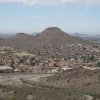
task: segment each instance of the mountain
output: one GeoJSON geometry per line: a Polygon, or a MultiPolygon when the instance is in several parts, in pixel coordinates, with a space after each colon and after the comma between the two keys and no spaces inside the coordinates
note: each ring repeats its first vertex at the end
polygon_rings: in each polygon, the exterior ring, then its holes
{"type": "Polygon", "coordinates": [[[75,33],[71,35],[73,36],[77,36],[83,38],[84,40],[88,40],[96,43],[100,43],[100,35],[91,35],[85,34],[75,33]]]}
{"type": "Polygon", "coordinates": [[[24,50],[29,49],[29,50],[33,50],[37,51],[36,50],[40,52],[46,52],[51,51],[53,52],[56,51],[54,52],[58,51],[58,52],[62,50],[60,49],[64,50],[62,49],[66,48],[67,45],[74,44],[83,44],[87,45],[88,44],[93,44],[88,41],[82,39],[78,37],[69,35],[70,34],[66,33],[60,29],[56,27],[50,27],[46,29],[39,34],[35,35],[37,36],[33,36],[23,33],[18,33],[14,36],[1,42],[1,44],[12,47],[16,49],[24,50]]]}
{"type": "MultiPolygon", "coordinates": [[[[90,90],[91,91],[97,94],[100,93],[100,76],[99,78],[100,74],[100,70],[92,70],[92,71],[88,69],[80,68],[76,68],[74,69],[68,70],[62,73],[55,74],[54,76],[51,76],[44,79],[45,83],[50,84],[48,85],[59,86],[68,87],[66,88],[70,87],[76,89],[78,89],[84,91],[88,91],[90,94],[90,90]]],[[[41,82],[43,80],[42,78],[41,82]]]]}
{"type": "Polygon", "coordinates": [[[70,35],[74,36],[83,37],[87,37],[88,36],[89,37],[91,35],[85,34],[78,33],[74,33],[70,35]]]}
{"type": "Polygon", "coordinates": [[[10,38],[6,39],[1,42],[1,44],[12,47],[16,49],[20,49],[23,50],[31,47],[33,42],[33,36],[23,33],[17,33],[16,35],[10,38]]]}
{"type": "Polygon", "coordinates": [[[14,39],[22,41],[25,40],[32,39],[34,38],[30,35],[23,33],[18,33],[13,37],[9,39],[14,39]]]}
{"type": "Polygon", "coordinates": [[[65,47],[66,45],[75,44],[80,44],[78,43],[85,44],[90,44],[90,42],[88,41],[86,41],[78,37],[69,35],[70,34],[66,33],[60,29],[56,27],[52,27],[45,29],[45,30],[36,36],[34,40],[34,46],[38,49],[43,47],[46,48],[50,48],[61,47],[65,47]]]}

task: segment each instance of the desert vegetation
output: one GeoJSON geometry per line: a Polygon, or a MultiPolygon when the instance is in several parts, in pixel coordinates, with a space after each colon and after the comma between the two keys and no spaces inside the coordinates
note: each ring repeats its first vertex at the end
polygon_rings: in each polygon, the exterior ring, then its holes
{"type": "Polygon", "coordinates": [[[64,32],[60,29],[56,27],[50,27],[45,30],[36,36],[31,36],[24,33],[19,33],[12,37],[3,41],[0,41],[1,44],[0,49],[0,75],[1,73],[0,80],[0,100],[88,100],[92,99],[96,100],[100,100],[100,45],[98,44],[83,40],[82,38],[72,36],[64,32]]]}

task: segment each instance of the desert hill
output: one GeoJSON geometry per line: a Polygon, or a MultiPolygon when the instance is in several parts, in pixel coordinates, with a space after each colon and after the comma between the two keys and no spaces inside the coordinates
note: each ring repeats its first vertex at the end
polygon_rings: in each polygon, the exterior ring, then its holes
{"type": "Polygon", "coordinates": [[[89,43],[89,42],[82,39],[78,37],[72,36],[67,33],[66,33],[60,29],[56,27],[51,27],[44,30],[44,31],[39,34],[37,34],[39,35],[35,37],[34,42],[35,40],[34,44],[38,45],[44,47],[42,46],[47,47],[52,47],[59,46],[63,46],[71,44],[76,44],[80,43],[85,44],[89,43]]]}
{"type": "Polygon", "coordinates": [[[35,50],[42,52],[40,51],[45,52],[47,52],[51,50],[52,50],[52,52],[56,51],[55,52],[59,49],[63,49],[62,50],[68,45],[73,44],[80,44],[78,43],[87,45],[90,44],[88,45],[93,44],[89,42],[89,41],[81,39],[81,38],[74,36],[72,36],[67,33],[66,33],[60,29],[56,27],[50,27],[46,29],[40,33],[35,36],[33,36],[23,33],[18,33],[14,36],[8,39],[6,39],[2,41],[0,41],[0,44],[3,45],[9,46],[14,48],[17,49],[21,50],[25,50],[30,49],[28,50],[33,50],[37,51],[35,50]]]}
{"type": "Polygon", "coordinates": [[[58,53],[63,54],[65,53],[68,46],[69,45],[75,44],[76,45],[80,44],[87,45],[93,45],[95,44],[88,41],[89,40],[84,40],[81,38],[74,36],[72,36],[67,33],[56,27],[51,27],[49,28],[48,28],[41,32],[41,33],[34,37],[33,47],[35,50],[36,51],[42,52],[44,55],[44,52],[48,54],[50,54],[50,53],[54,55],[55,54],[59,55],[60,54],[58,53]]]}
{"type": "Polygon", "coordinates": [[[100,85],[99,87],[100,81],[100,69],[98,70],[92,70],[92,71],[87,69],[81,68],[75,68],[75,69],[64,71],[66,72],[55,74],[55,75],[48,78],[44,78],[45,83],[51,85],[58,86],[62,86],[67,87],[76,88],[83,91],[84,90],[86,92],[90,92],[91,90],[91,94],[96,93],[94,94],[99,94],[100,92],[100,85]]]}
{"type": "Polygon", "coordinates": [[[0,42],[1,45],[10,46],[8,47],[13,47],[14,49],[18,49],[23,50],[31,47],[33,42],[33,37],[30,35],[23,33],[17,33],[16,35],[10,38],[4,40],[0,42]]]}

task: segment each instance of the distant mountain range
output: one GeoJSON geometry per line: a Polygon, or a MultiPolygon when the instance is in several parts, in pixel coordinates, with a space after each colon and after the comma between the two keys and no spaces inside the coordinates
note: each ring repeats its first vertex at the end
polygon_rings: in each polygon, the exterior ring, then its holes
{"type": "Polygon", "coordinates": [[[37,51],[36,50],[40,52],[46,52],[51,50],[52,52],[56,51],[55,52],[60,49],[64,50],[63,49],[68,45],[73,44],[83,44],[87,45],[88,44],[93,44],[87,40],[85,40],[81,38],[76,36],[72,36],[67,33],[66,33],[60,29],[56,27],[50,27],[46,29],[40,33],[35,36],[30,35],[23,33],[18,33],[15,35],[9,38],[5,39],[1,41],[0,40],[0,45],[4,45],[12,47],[19,50],[33,50],[37,51]]]}
{"type": "Polygon", "coordinates": [[[72,36],[84,37],[89,36],[91,35],[85,34],[77,33],[73,33],[72,36]]]}
{"type": "Polygon", "coordinates": [[[83,38],[83,39],[88,40],[93,42],[100,43],[100,35],[93,35],[89,34],[91,35],[77,33],[75,33],[71,35],[76,36],[83,38]]]}

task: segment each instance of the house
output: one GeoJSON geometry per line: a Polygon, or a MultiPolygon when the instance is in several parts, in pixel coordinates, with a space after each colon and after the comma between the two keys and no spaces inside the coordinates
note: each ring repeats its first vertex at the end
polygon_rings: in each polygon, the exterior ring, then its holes
{"type": "Polygon", "coordinates": [[[85,69],[92,70],[100,70],[100,68],[96,67],[84,67],[86,66],[82,67],[85,69]]]}
{"type": "Polygon", "coordinates": [[[19,70],[18,69],[14,69],[14,72],[19,72],[19,70]]]}
{"type": "Polygon", "coordinates": [[[0,66],[0,73],[12,73],[13,71],[13,69],[9,66],[0,66]]]}
{"type": "Polygon", "coordinates": [[[62,73],[64,71],[74,69],[66,66],[62,68],[61,69],[62,73]]]}
{"type": "Polygon", "coordinates": [[[52,69],[52,73],[57,73],[59,69],[60,68],[55,68],[57,69],[52,69]]]}

